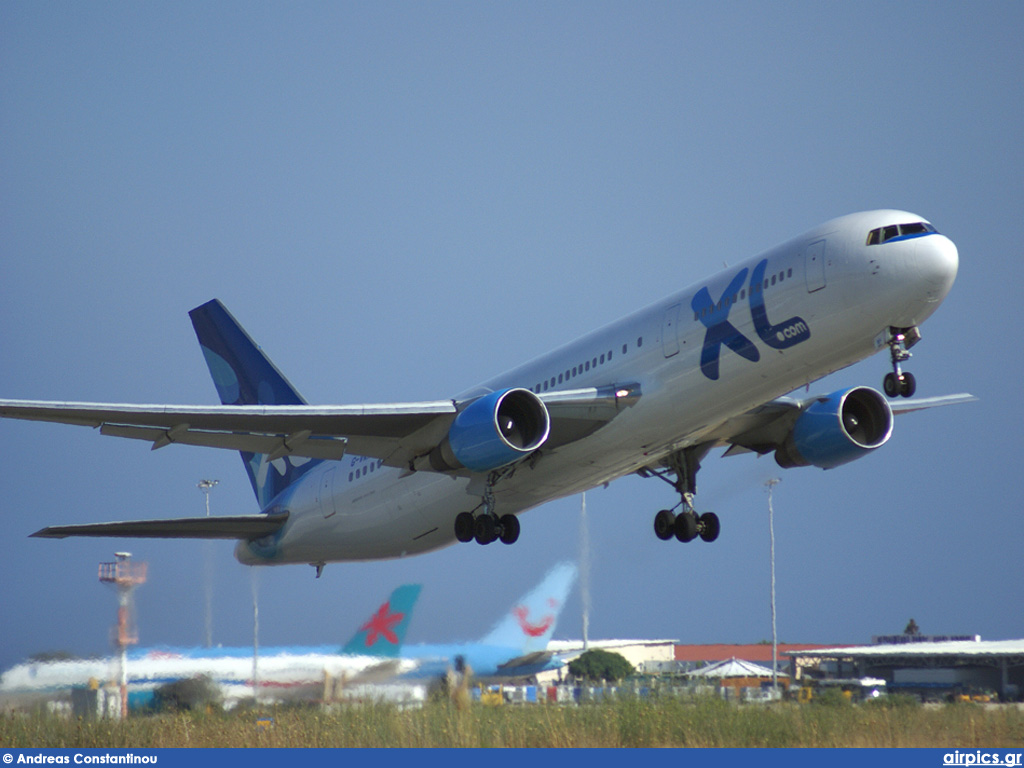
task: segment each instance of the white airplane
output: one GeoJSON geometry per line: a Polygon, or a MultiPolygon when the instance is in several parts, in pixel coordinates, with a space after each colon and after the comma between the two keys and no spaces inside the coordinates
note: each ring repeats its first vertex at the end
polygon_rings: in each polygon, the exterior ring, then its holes
{"type": "Polygon", "coordinates": [[[840,217],[450,399],[376,405],[308,405],[216,299],[189,313],[221,399],[222,406],[136,405],[0,400],[0,416],[100,427],[101,434],[148,440],[154,449],[177,443],[240,450],[261,509],[257,515],[116,522],[43,528],[34,537],[85,536],[235,538],[237,560],[250,565],[310,563],[320,572],[326,562],[392,558],[426,552],[460,541],[515,543],[521,530],[517,515],[544,502],[575,494],[632,473],[662,478],[677,490],[680,502],[654,516],[655,534],[662,539],[713,541],[719,534],[718,516],[695,509],[696,474],[708,451],[773,453],[781,466],[837,467],[881,447],[892,434],[894,413],[974,400],[969,394],[890,403],[875,389],[859,386],[798,400],[784,395],[885,349],[892,369],[884,378],[885,395],[911,397],[916,381],[901,366],[920,337],[919,326],[941,305],[959,269],[957,247],[919,215],[898,210],[877,210],[840,217]]]}
{"type": "MultiPolygon", "coordinates": [[[[127,682],[129,697],[138,705],[149,706],[158,687],[204,675],[216,686],[229,707],[259,690],[261,698],[307,700],[324,698],[325,686],[333,681],[359,685],[386,682],[417,669],[422,661],[404,656],[403,643],[420,590],[420,584],[399,586],[343,646],[306,646],[264,647],[254,656],[254,647],[181,648],[161,647],[135,649],[127,653],[127,682]]],[[[0,712],[46,701],[66,699],[74,687],[106,687],[120,679],[120,658],[116,656],[85,659],[35,660],[20,663],[0,674],[0,712]]]]}

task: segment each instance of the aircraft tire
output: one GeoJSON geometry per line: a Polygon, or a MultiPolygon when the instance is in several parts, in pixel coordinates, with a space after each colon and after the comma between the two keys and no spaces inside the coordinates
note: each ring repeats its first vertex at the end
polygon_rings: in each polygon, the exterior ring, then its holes
{"type": "Polygon", "coordinates": [[[901,393],[901,388],[900,383],[897,379],[895,373],[889,373],[885,375],[883,382],[883,388],[887,396],[891,398],[896,397],[901,393]]]}
{"type": "Polygon", "coordinates": [[[495,520],[493,516],[489,514],[483,514],[476,518],[475,523],[475,538],[477,542],[482,545],[486,545],[492,543],[497,537],[497,528],[495,520]]]}
{"type": "Polygon", "coordinates": [[[464,543],[472,541],[475,535],[475,520],[472,514],[468,512],[463,512],[456,515],[454,526],[455,535],[458,541],[464,543]]]}
{"type": "Polygon", "coordinates": [[[697,537],[697,523],[696,516],[691,513],[687,512],[677,516],[675,521],[674,532],[677,539],[684,543],[690,542],[697,537]]]}
{"type": "Polygon", "coordinates": [[[720,531],[720,524],[718,516],[712,512],[708,512],[700,515],[700,530],[699,535],[702,540],[706,542],[713,542],[718,538],[720,531]]]}
{"type": "Polygon", "coordinates": [[[511,514],[506,514],[499,519],[501,530],[500,540],[505,544],[508,545],[514,544],[518,539],[520,532],[520,524],[517,517],[511,514]]]}
{"type": "Polygon", "coordinates": [[[900,389],[900,394],[906,398],[912,397],[916,391],[916,380],[912,373],[904,372],[902,378],[900,389]]]}
{"type": "Polygon", "coordinates": [[[654,532],[659,539],[667,541],[671,539],[674,534],[675,518],[674,514],[669,510],[662,509],[656,515],[654,521],[654,532]]]}

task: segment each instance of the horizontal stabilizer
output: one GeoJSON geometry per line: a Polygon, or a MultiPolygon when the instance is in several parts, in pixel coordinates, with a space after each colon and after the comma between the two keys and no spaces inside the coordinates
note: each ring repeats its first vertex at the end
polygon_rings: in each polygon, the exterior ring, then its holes
{"type": "Polygon", "coordinates": [[[275,532],[285,524],[289,515],[285,512],[280,514],[207,517],[145,520],[47,527],[31,534],[32,537],[49,538],[63,538],[71,536],[96,537],[227,539],[256,539],[275,532]]]}

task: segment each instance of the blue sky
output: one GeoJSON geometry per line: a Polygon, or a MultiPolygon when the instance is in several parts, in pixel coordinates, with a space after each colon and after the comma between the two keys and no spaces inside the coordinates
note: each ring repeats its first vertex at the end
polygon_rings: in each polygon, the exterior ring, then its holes
{"type": "MultiPolygon", "coordinates": [[[[1018,2],[802,3],[95,3],[6,2],[0,9],[0,397],[198,404],[217,400],[186,313],[211,297],[221,298],[311,403],[360,403],[445,398],[837,215],[883,206],[917,211],[958,243],[961,269],[950,297],[926,326],[911,363],[922,396],[970,391],[978,403],[901,417],[888,446],[837,471],[779,470],[770,457],[708,458],[699,477],[700,507],[720,513],[724,533],[714,545],[663,543],[651,533],[653,513],[675,501],[663,483],[631,477],[587,494],[592,555],[591,637],[672,637],[685,642],[754,642],[771,637],[766,479],[783,478],[775,493],[779,637],[786,642],[857,643],[901,630],[912,616],[925,634],[976,633],[987,639],[1024,638],[1020,457],[1024,172],[1021,28],[1024,6],[1018,2]]],[[[157,452],[80,427],[0,421],[2,538],[0,545],[0,668],[42,649],[106,652],[115,596],[96,581],[96,565],[127,544],[113,540],[38,540],[26,536],[44,525],[204,513],[199,479],[215,477],[214,515],[257,511],[240,459],[233,453],[174,446],[157,452]]],[[[305,565],[259,570],[261,644],[342,642],[399,582],[424,584],[409,642],[478,638],[557,561],[578,555],[580,498],[576,496],[527,512],[515,547],[462,545],[403,561],[329,565],[318,582],[305,565]]],[[[137,594],[142,643],[198,644],[203,639],[204,544],[137,540],[128,548],[149,564],[150,580],[137,594]]],[[[214,641],[250,643],[254,575],[215,543],[214,641]]],[[[859,384],[879,387],[889,361],[878,356],[819,382],[816,392],[859,384]]],[[[581,602],[575,591],[555,637],[580,636],[581,602]]]]}

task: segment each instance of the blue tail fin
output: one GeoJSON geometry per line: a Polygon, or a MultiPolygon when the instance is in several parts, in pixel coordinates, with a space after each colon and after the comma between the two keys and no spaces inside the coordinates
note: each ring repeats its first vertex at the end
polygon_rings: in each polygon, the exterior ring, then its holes
{"type": "Polygon", "coordinates": [[[577,576],[577,567],[572,563],[565,562],[557,565],[549,571],[544,580],[532,591],[522,598],[481,642],[481,644],[520,649],[526,653],[545,649],[554,632],[557,620],[577,576]]]}
{"type": "MultiPolygon", "coordinates": [[[[298,405],[306,403],[294,388],[254,342],[219,300],[215,299],[192,310],[189,315],[222,403],[226,405],[298,405]]],[[[269,462],[266,455],[241,452],[242,458],[261,509],[266,508],[270,501],[320,461],[297,457],[288,457],[269,462]]]]}
{"type": "Polygon", "coordinates": [[[421,589],[421,585],[403,585],[392,592],[390,597],[359,629],[342,650],[342,654],[384,656],[393,658],[398,657],[411,617],[412,611],[421,589]]]}

